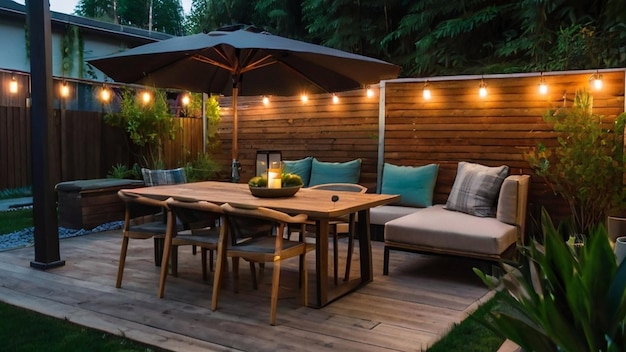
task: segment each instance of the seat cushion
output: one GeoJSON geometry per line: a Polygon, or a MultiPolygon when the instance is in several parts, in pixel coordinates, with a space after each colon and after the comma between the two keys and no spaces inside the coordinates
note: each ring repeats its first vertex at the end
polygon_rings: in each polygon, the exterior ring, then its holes
{"type": "Polygon", "coordinates": [[[417,167],[407,166],[401,166],[385,163],[383,170],[381,193],[386,194],[400,194],[400,201],[396,204],[405,206],[424,207],[432,206],[433,196],[438,170],[438,165],[432,164],[417,167]]]}
{"type": "Polygon", "coordinates": [[[443,248],[455,251],[488,255],[500,255],[510,246],[517,242],[517,228],[489,217],[479,217],[455,211],[447,210],[441,205],[435,205],[428,208],[423,208],[416,212],[390,221],[385,224],[384,236],[386,241],[417,245],[435,248],[443,248]]]}
{"type": "Polygon", "coordinates": [[[311,170],[313,157],[309,157],[297,160],[283,160],[283,166],[284,164],[283,172],[295,174],[302,178],[304,188],[309,186],[311,170]]]}
{"type": "Polygon", "coordinates": [[[406,215],[422,210],[422,208],[409,207],[396,205],[382,205],[370,209],[370,223],[377,225],[383,225],[389,221],[393,220],[406,215]]]}
{"type": "Polygon", "coordinates": [[[313,158],[309,186],[331,183],[359,183],[361,164],[361,158],[346,162],[323,162],[319,161],[315,158],[313,158]]]}
{"type": "Polygon", "coordinates": [[[509,169],[508,166],[488,167],[483,165],[465,162],[459,162],[456,177],[451,191],[446,204],[446,209],[458,211],[481,217],[495,217],[495,210],[498,194],[503,181],[508,174],[509,169]]]}

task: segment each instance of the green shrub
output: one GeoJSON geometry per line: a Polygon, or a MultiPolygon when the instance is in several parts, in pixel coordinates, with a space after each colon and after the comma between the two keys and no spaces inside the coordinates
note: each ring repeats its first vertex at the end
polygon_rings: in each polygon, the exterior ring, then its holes
{"type": "Polygon", "coordinates": [[[218,163],[211,159],[209,155],[204,153],[198,153],[196,159],[190,162],[185,165],[185,171],[188,182],[194,182],[210,180],[214,179],[219,171],[221,167],[218,163]]]}

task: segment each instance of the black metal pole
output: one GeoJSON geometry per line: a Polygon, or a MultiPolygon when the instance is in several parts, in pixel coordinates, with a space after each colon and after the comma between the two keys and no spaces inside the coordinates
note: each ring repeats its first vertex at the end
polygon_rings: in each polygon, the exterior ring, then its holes
{"type": "Polygon", "coordinates": [[[32,85],[31,98],[31,124],[32,174],[34,237],[35,260],[30,263],[31,267],[43,270],[64,265],[66,261],[60,260],[58,229],[56,209],[56,197],[50,171],[50,157],[48,149],[49,141],[49,122],[53,115],[52,51],[51,46],[51,27],[49,5],[49,0],[26,0],[27,21],[30,43],[30,59],[32,85]]]}

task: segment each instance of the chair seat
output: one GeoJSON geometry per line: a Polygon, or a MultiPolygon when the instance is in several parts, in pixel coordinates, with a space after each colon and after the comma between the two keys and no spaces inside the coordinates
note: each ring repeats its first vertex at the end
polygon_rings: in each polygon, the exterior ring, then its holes
{"type": "Polygon", "coordinates": [[[220,228],[207,228],[205,229],[196,229],[191,231],[187,230],[178,232],[178,235],[172,239],[172,244],[176,244],[180,242],[184,242],[184,244],[201,246],[207,244],[213,244],[217,245],[219,240],[220,228]]]}
{"type": "MultiPolygon", "coordinates": [[[[155,222],[151,222],[135,225],[131,225],[128,230],[132,232],[153,233],[152,234],[156,233],[162,236],[164,236],[167,228],[167,224],[162,221],[153,221],[155,222]]],[[[182,225],[177,227],[182,230],[182,225]]]]}
{"type": "MultiPolygon", "coordinates": [[[[270,236],[266,238],[256,239],[249,244],[241,243],[234,247],[229,245],[228,252],[229,256],[237,256],[237,253],[241,252],[250,253],[258,253],[271,254],[273,255],[276,249],[275,244],[276,240],[270,236]]],[[[283,240],[281,251],[287,251],[297,247],[301,247],[307,244],[297,241],[283,240]]]]}

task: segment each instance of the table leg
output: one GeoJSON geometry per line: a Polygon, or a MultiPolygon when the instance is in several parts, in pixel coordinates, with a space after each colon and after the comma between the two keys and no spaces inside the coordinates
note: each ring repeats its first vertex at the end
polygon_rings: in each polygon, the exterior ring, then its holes
{"type": "Polygon", "coordinates": [[[371,282],[373,279],[373,272],[372,251],[371,244],[370,221],[370,215],[369,208],[358,212],[357,232],[359,237],[360,257],[361,283],[364,284],[371,282]]]}
{"type": "Polygon", "coordinates": [[[328,219],[323,219],[321,220],[316,220],[316,295],[315,300],[317,306],[320,307],[324,306],[328,301],[328,234],[329,228],[328,219]]]}

